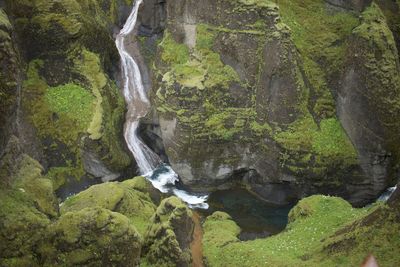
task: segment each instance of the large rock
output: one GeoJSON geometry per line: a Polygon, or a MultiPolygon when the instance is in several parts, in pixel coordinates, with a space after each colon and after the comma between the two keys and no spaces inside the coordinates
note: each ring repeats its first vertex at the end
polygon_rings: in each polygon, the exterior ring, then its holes
{"type": "Polygon", "coordinates": [[[143,248],[143,254],[148,262],[155,266],[191,266],[191,258],[190,245],[194,228],[194,224],[191,211],[181,200],[176,197],[170,197],[163,200],[153,216],[151,220],[151,225],[146,233],[143,248]]]}
{"type": "Polygon", "coordinates": [[[44,265],[62,265],[71,266],[75,265],[98,266],[136,266],[140,263],[141,242],[140,236],[134,227],[130,223],[128,218],[121,214],[100,208],[87,208],[76,212],[69,212],[60,217],[58,221],[48,227],[46,236],[39,246],[38,250],[41,260],[44,265]]]}
{"type": "Polygon", "coordinates": [[[150,220],[156,209],[156,207],[150,196],[152,190],[147,190],[146,185],[151,184],[142,177],[135,177],[137,178],[120,183],[114,182],[95,185],[80,193],[67,199],[61,206],[61,215],[71,211],[78,211],[88,207],[99,207],[123,214],[128,217],[132,224],[138,229],[139,233],[143,235],[146,231],[147,227],[151,224],[150,220]]]}

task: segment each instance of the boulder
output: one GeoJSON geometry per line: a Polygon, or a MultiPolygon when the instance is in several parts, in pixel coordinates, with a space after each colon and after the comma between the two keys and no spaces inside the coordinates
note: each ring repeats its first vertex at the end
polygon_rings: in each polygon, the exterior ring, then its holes
{"type": "Polygon", "coordinates": [[[151,224],[146,233],[143,248],[143,254],[145,257],[147,262],[156,266],[191,266],[191,256],[190,245],[194,228],[194,224],[191,211],[181,200],[176,197],[170,197],[163,200],[157,209],[151,220],[151,224]]]}

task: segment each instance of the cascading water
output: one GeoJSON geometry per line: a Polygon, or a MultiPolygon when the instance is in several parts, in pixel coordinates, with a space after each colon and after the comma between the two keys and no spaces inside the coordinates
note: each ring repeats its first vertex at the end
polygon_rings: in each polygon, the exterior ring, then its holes
{"type": "Polygon", "coordinates": [[[121,67],[124,81],[123,92],[124,97],[127,104],[127,111],[124,129],[124,136],[129,149],[133,155],[138,165],[141,174],[150,180],[154,186],[162,192],[166,193],[170,191],[187,203],[192,207],[208,208],[207,200],[207,196],[197,196],[175,188],[173,186],[179,179],[177,174],[173,171],[171,167],[163,164],[159,156],[152,151],[139,137],[137,133],[140,119],[146,115],[150,108],[150,103],[147,97],[143,83],[139,67],[133,57],[129,54],[125,43],[126,37],[132,33],[136,25],[139,8],[144,0],[136,0],[131,13],[122,29],[116,39],[116,45],[121,58],[121,67]]]}

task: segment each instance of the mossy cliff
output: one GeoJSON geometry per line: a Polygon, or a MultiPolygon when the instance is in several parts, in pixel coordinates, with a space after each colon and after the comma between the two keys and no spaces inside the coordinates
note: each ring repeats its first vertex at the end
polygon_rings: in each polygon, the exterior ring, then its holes
{"type": "Polygon", "coordinates": [[[400,142],[398,133],[399,125],[398,117],[400,113],[400,69],[398,53],[393,35],[381,10],[377,4],[373,4],[362,13],[361,24],[353,30],[346,53],[347,60],[342,78],[342,84],[338,93],[338,112],[343,124],[350,138],[358,150],[361,168],[375,180],[369,184],[369,188],[376,192],[380,190],[382,184],[386,184],[387,178],[395,180],[399,167],[399,152],[398,147],[400,142]]]}
{"type": "Polygon", "coordinates": [[[238,236],[240,229],[228,214],[217,212],[207,218],[204,224],[204,234],[203,239],[204,255],[208,266],[359,266],[367,255],[371,253],[376,257],[380,266],[395,266],[400,260],[398,249],[400,240],[399,236],[394,234],[399,231],[400,223],[399,217],[398,202],[387,205],[378,203],[369,208],[355,209],[347,202],[340,198],[317,195],[302,199],[289,213],[289,223],[285,231],[272,237],[250,241],[239,241],[238,236]]]}
{"type": "Polygon", "coordinates": [[[19,66],[27,72],[20,74],[21,80],[20,135],[27,146],[26,152],[41,162],[58,188],[69,179],[79,179],[84,176],[97,177],[106,180],[114,179],[130,165],[131,161],[122,138],[122,133],[125,105],[115,81],[115,71],[118,66],[119,59],[112,36],[112,31],[119,19],[118,9],[129,4],[116,1],[6,1],[6,11],[10,16],[15,29],[15,41],[23,58],[19,66]]]}
{"type": "MultiPolygon", "coordinates": [[[[59,205],[51,180],[43,175],[43,167],[35,160],[25,154],[15,157],[9,153],[8,158],[13,158],[17,164],[13,166],[6,166],[12,183],[0,186],[0,266],[74,266],[78,265],[91,266],[138,266],[140,262],[153,266],[189,266],[191,261],[190,245],[193,230],[192,213],[182,201],[175,197],[167,198],[160,202],[162,197],[143,176],[120,182],[112,182],[94,186],[68,199],[59,205]]],[[[18,141],[13,136],[12,143],[19,145],[18,141]]],[[[21,148],[15,147],[13,151],[17,151],[21,148]]]]}
{"type": "MultiPolygon", "coordinates": [[[[349,64],[346,60],[357,27],[363,27],[365,20],[359,18],[359,14],[369,2],[352,2],[338,7],[331,1],[226,1],[200,2],[188,1],[170,1],[166,3],[166,28],[157,52],[148,58],[154,77],[151,97],[158,120],[166,153],[173,167],[180,175],[184,182],[195,188],[213,187],[234,181],[244,181],[253,191],[271,201],[284,202],[291,196],[323,192],[335,193],[347,198],[354,195],[350,202],[360,205],[374,198],[391,182],[396,169],[395,162],[389,159],[389,164],[372,160],[375,152],[365,151],[355,139],[351,131],[363,132],[358,126],[342,127],[347,115],[343,115],[341,92],[343,85],[343,73],[349,64]],[[277,199],[270,193],[283,188],[282,183],[290,183],[277,199]],[[368,167],[381,170],[379,174],[368,171],[368,167]],[[389,173],[383,179],[381,172],[389,173]]],[[[384,19],[376,26],[389,35],[375,35],[379,41],[394,40],[391,32],[387,27],[382,13],[374,13],[375,19],[384,19]]],[[[397,69],[376,80],[396,84],[397,69]]],[[[396,47],[382,46],[388,56],[398,57],[396,47]]],[[[359,87],[366,86],[367,81],[359,81],[359,87]]],[[[394,108],[394,104],[384,103],[394,108]]]]}
{"type": "Polygon", "coordinates": [[[1,68],[0,79],[0,97],[1,101],[0,110],[0,136],[2,137],[0,141],[0,151],[3,151],[12,133],[13,123],[16,119],[16,113],[18,102],[18,74],[20,70],[18,54],[15,45],[12,40],[13,27],[9,20],[9,19],[3,8],[0,8],[0,64],[1,68]]]}

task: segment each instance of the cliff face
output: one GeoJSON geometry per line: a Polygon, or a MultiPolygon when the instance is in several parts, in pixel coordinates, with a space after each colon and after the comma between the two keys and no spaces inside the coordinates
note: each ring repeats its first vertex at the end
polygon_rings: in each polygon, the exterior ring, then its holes
{"type": "Polygon", "coordinates": [[[378,195],[396,176],[398,162],[392,133],[399,129],[389,118],[395,118],[397,113],[398,55],[391,30],[395,27],[392,19],[389,24],[375,3],[361,14],[361,21],[358,12],[370,5],[370,1],[311,1],[304,3],[297,1],[280,1],[278,5],[270,1],[224,1],[202,2],[177,0],[165,2],[166,28],[157,53],[148,59],[154,67],[152,99],[154,107],[153,124],[159,124],[159,130],[154,132],[160,135],[169,161],[185,183],[199,189],[240,181],[250,186],[252,190],[268,200],[282,203],[289,200],[289,196],[296,197],[317,192],[335,193],[350,199],[353,204],[362,204],[378,195]],[[365,89],[380,103],[373,106],[362,100],[365,89]],[[352,69],[363,75],[364,79],[352,78],[352,69]],[[391,101],[385,101],[386,96],[378,96],[380,87],[391,101]],[[379,66],[372,70],[372,62],[379,66]]]}
{"type": "MultiPolygon", "coordinates": [[[[117,178],[131,163],[122,135],[125,105],[116,84],[119,66],[119,58],[112,35],[125,18],[130,9],[128,2],[116,1],[50,1],[5,1],[2,17],[9,13],[10,21],[3,26],[4,48],[1,52],[7,55],[2,57],[5,77],[1,82],[3,91],[6,95],[8,104],[1,107],[4,111],[1,121],[2,128],[15,129],[9,131],[18,137],[24,151],[40,162],[58,187],[76,179],[95,177],[105,181],[117,178]],[[17,88],[20,88],[18,97],[20,105],[17,114],[16,107],[17,88]],[[11,118],[15,126],[11,128],[4,118],[11,118]],[[12,111],[19,116],[17,121],[12,115],[12,111]],[[20,54],[20,61],[15,55],[20,54]]],[[[2,140],[1,149],[4,145],[6,139],[2,140]]]]}

